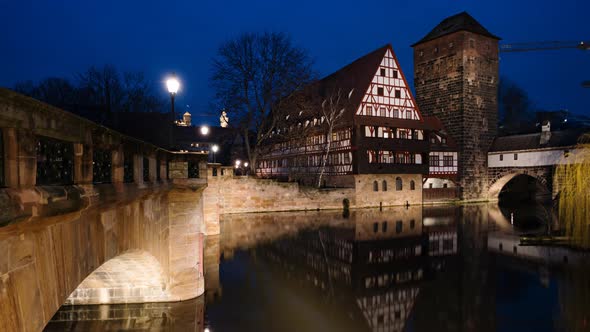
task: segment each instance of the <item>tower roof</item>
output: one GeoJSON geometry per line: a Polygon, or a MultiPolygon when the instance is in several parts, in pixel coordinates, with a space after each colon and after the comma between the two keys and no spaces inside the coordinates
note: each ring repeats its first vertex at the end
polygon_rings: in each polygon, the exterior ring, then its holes
{"type": "Polygon", "coordinates": [[[417,45],[434,39],[460,31],[466,31],[474,33],[499,40],[500,38],[492,34],[470,15],[466,12],[461,12],[461,13],[448,17],[442,21],[424,37],[420,40],[412,45],[411,46],[413,47],[417,45]]]}

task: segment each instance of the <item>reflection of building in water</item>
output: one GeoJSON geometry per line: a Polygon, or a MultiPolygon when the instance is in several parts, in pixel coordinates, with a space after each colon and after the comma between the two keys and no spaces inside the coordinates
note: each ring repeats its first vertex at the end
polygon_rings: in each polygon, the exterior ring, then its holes
{"type": "Polygon", "coordinates": [[[133,304],[62,306],[43,330],[48,332],[67,331],[75,332],[102,331],[158,331],[201,332],[204,328],[204,303],[202,296],[188,301],[133,304]]]}
{"type": "Polygon", "coordinates": [[[364,325],[375,331],[402,331],[411,312],[422,282],[428,275],[427,238],[422,227],[422,207],[401,207],[382,210],[362,210],[352,211],[349,222],[338,227],[326,227],[300,232],[296,236],[277,241],[259,248],[257,255],[271,262],[285,274],[290,274],[292,278],[305,280],[305,284],[340,303],[346,303],[350,313],[356,320],[365,321],[364,325]]]}

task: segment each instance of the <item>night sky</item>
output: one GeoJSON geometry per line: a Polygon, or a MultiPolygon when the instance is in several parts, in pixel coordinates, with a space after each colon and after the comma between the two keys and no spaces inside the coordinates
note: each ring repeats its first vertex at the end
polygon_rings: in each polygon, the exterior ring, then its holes
{"type": "MultiPolygon", "coordinates": [[[[218,114],[209,108],[213,93],[209,86],[212,60],[220,43],[243,32],[281,31],[289,33],[296,44],[308,50],[320,75],[327,75],[357,58],[387,43],[391,42],[406,75],[412,81],[413,69],[411,44],[420,39],[444,18],[466,10],[492,33],[501,37],[503,43],[555,40],[570,41],[590,40],[590,1],[544,0],[477,1],[472,0],[372,1],[306,1],[243,1],[228,0],[222,1],[126,1],[0,0],[0,86],[11,87],[19,80],[37,81],[49,76],[72,77],[90,66],[111,63],[121,70],[143,71],[154,86],[165,94],[164,77],[174,71],[184,83],[178,96],[177,109],[183,109],[189,104],[195,125],[204,122],[217,123],[218,114]]],[[[549,110],[568,109],[575,113],[590,115],[590,89],[581,88],[580,82],[590,79],[590,51],[571,50],[502,54],[500,62],[500,75],[515,82],[527,91],[536,107],[549,110]]]]}

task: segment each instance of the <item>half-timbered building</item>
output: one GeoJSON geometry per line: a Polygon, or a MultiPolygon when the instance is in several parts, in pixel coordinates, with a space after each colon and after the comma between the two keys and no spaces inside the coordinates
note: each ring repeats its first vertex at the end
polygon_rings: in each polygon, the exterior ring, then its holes
{"type": "MultiPolygon", "coordinates": [[[[311,84],[296,95],[302,106],[286,113],[282,123],[276,129],[272,138],[267,142],[257,163],[257,175],[261,177],[296,180],[306,184],[336,187],[355,187],[361,192],[376,192],[385,203],[414,203],[422,200],[423,178],[428,177],[429,167],[430,138],[435,136],[441,138],[444,134],[433,135],[443,129],[432,125],[437,121],[430,121],[422,116],[392,47],[388,44],[358,59],[325,78],[311,84]],[[401,191],[407,192],[394,198],[401,191]]],[[[440,143],[445,149],[453,145],[440,143]]],[[[452,163],[456,168],[456,152],[452,163]]]]}

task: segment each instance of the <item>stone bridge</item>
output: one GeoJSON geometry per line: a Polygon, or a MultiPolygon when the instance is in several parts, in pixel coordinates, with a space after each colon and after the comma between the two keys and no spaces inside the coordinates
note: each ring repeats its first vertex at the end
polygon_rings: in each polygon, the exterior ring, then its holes
{"type": "Polygon", "coordinates": [[[578,142],[585,132],[584,128],[578,129],[570,129],[555,131],[550,131],[550,122],[542,126],[541,132],[531,134],[504,136],[496,138],[488,154],[488,199],[498,199],[498,195],[507,184],[518,176],[524,175],[536,179],[537,190],[550,194],[553,199],[557,197],[562,183],[561,179],[555,176],[557,167],[561,165],[580,162],[584,160],[576,157],[583,151],[578,142]]]}
{"type": "Polygon", "coordinates": [[[2,331],[41,331],[63,303],[82,303],[91,304],[177,301],[195,298],[204,292],[202,259],[204,226],[202,193],[206,186],[206,154],[172,152],[121,134],[71,114],[4,89],[0,89],[0,249],[0,324],[2,331]]]}

